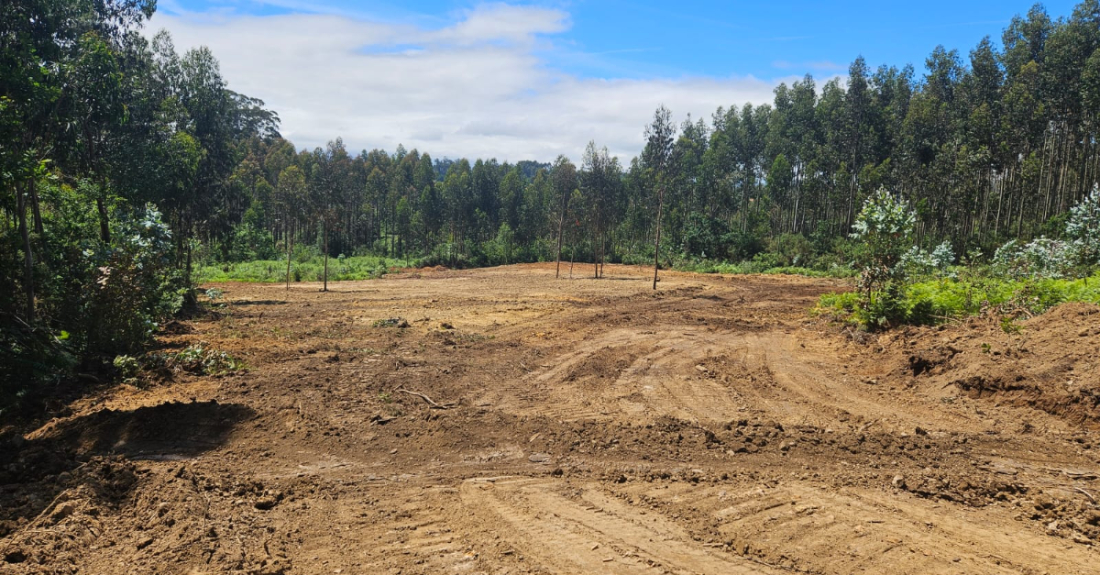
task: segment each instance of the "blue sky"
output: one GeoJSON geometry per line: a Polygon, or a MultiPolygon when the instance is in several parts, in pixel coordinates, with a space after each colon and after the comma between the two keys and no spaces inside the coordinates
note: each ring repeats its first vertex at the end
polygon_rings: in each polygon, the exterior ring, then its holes
{"type": "MultiPolygon", "coordinates": [[[[399,142],[440,155],[495,156],[501,159],[551,159],[558,153],[576,156],[591,138],[624,158],[640,150],[642,129],[657,104],[667,104],[677,116],[709,117],[716,107],[767,102],[776,84],[811,73],[821,82],[845,74],[848,64],[861,53],[871,66],[913,64],[920,73],[925,58],[936,45],[959,49],[963,57],[987,34],[997,41],[1013,15],[1026,13],[1033,2],[1022,0],[892,2],[883,0],[834,3],[797,1],[737,2],[619,0],[524,3],[486,3],[449,0],[398,2],[355,2],[347,0],[160,0],[151,28],[168,28],[181,51],[199,44],[212,47],[232,88],[266,100],[283,118],[284,133],[302,147],[313,147],[339,135],[353,147],[392,149],[399,142]]],[[[1061,0],[1043,3],[1052,17],[1069,16],[1075,3],[1061,0]]]]}

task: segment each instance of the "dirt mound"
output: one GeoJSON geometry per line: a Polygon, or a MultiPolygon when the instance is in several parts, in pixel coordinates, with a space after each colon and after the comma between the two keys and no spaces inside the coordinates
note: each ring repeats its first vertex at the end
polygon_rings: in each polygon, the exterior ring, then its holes
{"type": "Polygon", "coordinates": [[[1044,330],[1045,329],[1060,330],[1076,326],[1080,329],[1087,329],[1094,330],[1100,326],[1100,307],[1094,304],[1081,302],[1072,302],[1059,305],[1027,321],[1026,325],[1034,329],[1044,330]]]}
{"type": "Polygon", "coordinates": [[[906,368],[916,377],[929,377],[942,384],[956,387],[973,399],[983,399],[998,403],[1031,408],[1057,415],[1077,424],[1100,425],[1100,308],[1092,304],[1071,303],[1062,305],[1032,319],[1017,321],[1006,318],[976,318],[960,326],[922,330],[907,340],[906,345],[917,348],[908,355],[906,368]]]}

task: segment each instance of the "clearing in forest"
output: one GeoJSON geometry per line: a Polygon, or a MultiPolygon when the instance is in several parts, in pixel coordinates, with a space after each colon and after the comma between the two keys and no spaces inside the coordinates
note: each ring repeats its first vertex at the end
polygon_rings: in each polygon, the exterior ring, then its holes
{"type": "Polygon", "coordinates": [[[807,313],[821,293],[843,287],[837,281],[778,276],[706,276],[666,272],[656,293],[647,269],[608,265],[604,278],[553,279],[552,263],[467,271],[413,270],[372,281],[336,283],[324,294],[314,285],[219,284],[225,306],[204,318],[180,323],[163,342],[172,350],[200,342],[244,360],[249,370],[220,376],[177,375],[142,388],[118,386],[76,403],[60,416],[0,452],[0,568],[1,572],[330,574],[335,573],[1095,573],[1100,561],[1100,447],[1095,430],[1100,417],[1100,308],[1072,303],[1006,332],[994,319],[871,335],[845,330],[807,313]]]}

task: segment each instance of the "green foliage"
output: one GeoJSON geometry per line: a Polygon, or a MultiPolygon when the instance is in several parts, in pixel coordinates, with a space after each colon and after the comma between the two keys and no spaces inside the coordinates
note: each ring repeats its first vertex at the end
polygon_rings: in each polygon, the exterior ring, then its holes
{"type": "Polygon", "coordinates": [[[1026,243],[1011,240],[996,250],[991,266],[997,274],[1016,279],[1033,278],[1062,278],[1071,272],[1073,260],[1072,246],[1062,241],[1041,237],[1026,243]]]}
{"type": "Polygon", "coordinates": [[[237,226],[230,241],[228,262],[243,262],[257,260],[269,260],[277,257],[271,232],[265,229],[259,229],[250,223],[246,222],[237,226]]]}
{"type": "Polygon", "coordinates": [[[1071,209],[1065,227],[1065,234],[1073,243],[1073,255],[1074,263],[1080,266],[1089,267],[1100,264],[1100,186],[1094,186],[1093,191],[1078,204],[1071,209]]]}
{"type": "Polygon", "coordinates": [[[1000,319],[1000,325],[1003,331],[1008,334],[1017,334],[1021,332],[1022,328],[1015,320],[1012,316],[1006,315],[1000,319]]]}
{"type": "Polygon", "coordinates": [[[810,267],[816,254],[813,244],[801,234],[786,233],[776,237],[770,242],[769,252],[777,255],[779,261],[783,266],[810,267]]]}
{"type": "Polygon", "coordinates": [[[681,234],[681,251],[684,257],[710,258],[719,260],[728,258],[731,246],[735,243],[731,239],[728,223],[723,220],[707,216],[700,213],[694,212],[688,215],[681,234]]]}
{"type": "MultiPolygon", "coordinates": [[[[198,283],[225,282],[246,282],[275,283],[286,282],[286,261],[275,259],[208,265],[201,266],[196,272],[195,278],[198,283]]],[[[404,260],[374,256],[329,258],[329,281],[339,281],[377,279],[386,274],[390,268],[404,267],[404,260]]],[[[291,266],[292,281],[319,281],[324,269],[324,257],[316,255],[302,261],[294,261],[291,266]]],[[[419,260],[412,260],[413,265],[419,265],[419,260]]]]}
{"type": "MultiPolygon", "coordinates": [[[[987,312],[1012,317],[1021,312],[1031,315],[1039,314],[1054,306],[1067,302],[1086,302],[1100,304],[1100,272],[1092,277],[1075,279],[1019,279],[979,276],[966,279],[946,278],[929,280],[911,284],[898,291],[883,293],[872,306],[864,306],[861,297],[854,292],[827,294],[820,299],[817,308],[871,329],[887,325],[909,324],[920,325],[934,325],[952,318],[959,318],[987,312]]],[[[1006,324],[1001,327],[1009,331],[1013,327],[1006,324]]]]}
{"type": "Polygon", "coordinates": [[[857,255],[857,262],[861,270],[859,286],[871,302],[875,290],[884,288],[890,283],[904,281],[904,269],[898,265],[911,244],[911,237],[916,216],[905,200],[897,198],[883,187],[866,199],[854,223],[851,237],[859,243],[861,248],[857,255]]]}
{"type": "Polygon", "coordinates": [[[810,277],[822,277],[845,278],[854,277],[856,272],[852,269],[838,266],[825,269],[820,269],[790,266],[773,266],[768,262],[760,260],[774,260],[774,258],[755,258],[757,259],[735,263],[710,260],[685,260],[674,266],[675,270],[698,273],[712,273],[734,275],[756,274],[779,275],[798,275],[810,277]]]}
{"type": "Polygon", "coordinates": [[[502,222],[494,239],[486,243],[484,252],[490,265],[504,265],[515,262],[514,254],[516,250],[515,234],[507,222],[502,222]]]}
{"type": "Polygon", "coordinates": [[[135,357],[128,355],[120,355],[115,357],[112,363],[123,378],[131,378],[135,376],[140,369],[140,364],[135,357]]]}
{"type": "Polygon", "coordinates": [[[86,294],[87,304],[82,327],[87,336],[90,350],[111,355],[137,350],[151,340],[160,322],[174,315],[182,307],[186,290],[181,273],[172,264],[174,254],[171,233],[157,210],[150,205],[131,213],[123,213],[118,221],[111,245],[95,250],[89,249],[84,252],[94,287],[86,294]]]}
{"type": "Polygon", "coordinates": [[[78,362],[66,332],[52,333],[46,328],[30,326],[18,320],[12,321],[5,317],[0,324],[0,417],[6,417],[9,412],[19,412],[31,406],[50,389],[72,373],[78,362]]]}
{"type": "Polygon", "coordinates": [[[710,121],[676,123],[664,106],[657,111],[641,155],[623,166],[592,141],[579,168],[563,157],[551,164],[436,159],[404,148],[349,154],[339,137],[312,152],[301,152],[277,134],[278,118],[259,101],[229,90],[212,53],[204,47],[178,54],[166,32],[145,40],[136,30],[156,8],[152,0],[118,2],[20,0],[0,3],[5,40],[0,50],[0,397],[71,375],[73,364],[101,365],[116,356],[136,354],[189,290],[194,264],[202,281],[284,281],[288,246],[293,281],[320,280],[324,254],[355,254],[329,261],[332,280],[372,278],[404,263],[466,267],[553,259],[651,264],[725,273],[798,273],[846,276],[859,269],[860,321],[869,326],[931,321],[981,308],[981,302],[1004,296],[1030,309],[1089,291],[1045,282],[1089,275],[1100,262],[1100,189],[1084,193],[1096,180],[1100,67],[1094,1],[1057,20],[1036,7],[1005,31],[1002,53],[988,40],[977,45],[967,64],[946,48],[933,51],[923,78],[906,66],[871,69],[861,57],[851,64],[847,81],[818,84],[810,76],[776,89],[774,103],[716,110],[710,121]],[[951,245],[996,250],[987,279],[979,273],[980,258],[967,258],[965,268],[951,268],[951,245]],[[150,227],[141,223],[147,201],[162,213],[150,227]],[[917,223],[923,246],[944,242],[930,253],[910,246],[917,223]],[[1042,30],[1049,42],[1033,42],[1029,29],[1042,30]],[[660,229],[666,245],[654,247],[660,229]]]}
{"type": "Polygon", "coordinates": [[[931,253],[915,245],[907,252],[902,255],[898,265],[903,271],[904,277],[916,277],[943,276],[950,273],[950,266],[954,263],[955,257],[953,249],[949,242],[945,241],[935,248],[931,253]]]}
{"type": "Polygon", "coordinates": [[[246,363],[226,352],[207,347],[205,343],[195,343],[177,352],[160,352],[148,354],[145,359],[146,367],[153,369],[164,369],[177,373],[182,372],[197,376],[208,375],[221,375],[247,369],[246,363]]]}

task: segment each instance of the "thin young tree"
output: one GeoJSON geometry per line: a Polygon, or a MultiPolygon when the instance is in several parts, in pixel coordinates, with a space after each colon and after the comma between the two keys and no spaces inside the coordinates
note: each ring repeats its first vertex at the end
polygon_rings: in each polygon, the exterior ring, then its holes
{"type": "Polygon", "coordinates": [[[555,277],[559,279],[565,217],[568,211],[569,204],[577,185],[577,172],[575,166],[563,154],[556,159],[551,172],[551,176],[556,202],[559,206],[559,219],[555,277]]]}
{"type": "Polygon", "coordinates": [[[306,184],[304,176],[300,168],[294,164],[286,168],[280,173],[277,186],[277,200],[283,212],[284,228],[284,238],[287,256],[286,279],[286,288],[289,292],[291,273],[291,258],[293,250],[293,241],[297,226],[293,225],[298,221],[298,210],[306,198],[306,184]]]}
{"type": "Polygon", "coordinates": [[[652,123],[646,127],[645,133],[647,142],[643,152],[643,159],[651,185],[656,186],[657,196],[657,209],[655,235],[654,273],[653,288],[656,291],[658,280],[662,211],[671,155],[676,129],[671,119],[671,112],[662,104],[657,109],[652,123]]]}
{"type": "Polygon", "coordinates": [[[606,147],[597,148],[594,141],[588,144],[584,154],[580,178],[587,221],[590,226],[594,268],[594,276],[597,280],[602,274],[605,257],[606,238],[608,229],[613,226],[616,198],[621,179],[621,171],[617,159],[611,157],[606,147]]]}

